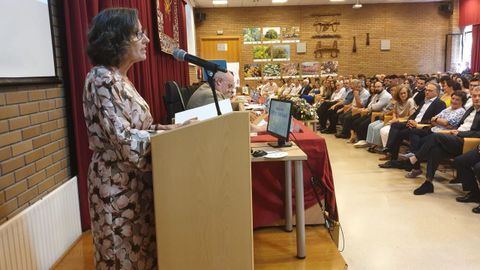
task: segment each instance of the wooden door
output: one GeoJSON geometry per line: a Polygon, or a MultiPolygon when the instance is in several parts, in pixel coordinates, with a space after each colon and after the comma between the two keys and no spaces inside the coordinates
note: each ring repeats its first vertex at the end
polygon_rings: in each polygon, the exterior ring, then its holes
{"type": "Polygon", "coordinates": [[[201,57],[208,60],[225,60],[228,62],[239,62],[240,46],[240,37],[234,36],[217,36],[213,37],[209,37],[201,38],[200,49],[201,57]]]}

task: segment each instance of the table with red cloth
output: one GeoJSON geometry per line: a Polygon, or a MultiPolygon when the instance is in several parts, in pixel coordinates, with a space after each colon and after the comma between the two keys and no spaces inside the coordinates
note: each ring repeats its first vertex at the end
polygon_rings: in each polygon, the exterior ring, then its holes
{"type": "MultiPolygon", "coordinates": [[[[310,182],[312,175],[318,178],[323,187],[314,187],[321,199],[325,199],[325,206],[331,218],[338,221],[338,216],[332,172],[325,140],[305,126],[298,120],[294,119],[294,125],[301,128],[299,132],[291,133],[289,140],[293,141],[308,155],[308,160],[303,162],[304,190],[304,196],[305,210],[313,206],[317,203],[313,188],[310,182]]],[[[254,228],[265,226],[285,218],[284,197],[284,186],[285,170],[283,161],[277,162],[262,162],[252,163],[252,182],[253,204],[253,218],[254,228]]],[[[260,134],[251,138],[251,142],[263,142],[276,141],[276,138],[268,134],[260,134]]],[[[294,181],[292,184],[292,194],[294,194],[294,181]]],[[[295,210],[295,204],[292,209],[295,210]]]]}

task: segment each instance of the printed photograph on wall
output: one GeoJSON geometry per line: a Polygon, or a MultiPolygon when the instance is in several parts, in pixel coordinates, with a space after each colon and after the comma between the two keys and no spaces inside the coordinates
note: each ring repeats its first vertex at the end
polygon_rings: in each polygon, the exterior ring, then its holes
{"type": "Polygon", "coordinates": [[[263,43],[280,43],[280,27],[264,27],[262,32],[263,34],[263,38],[262,36],[263,43]]]}
{"type": "Polygon", "coordinates": [[[338,69],[338,61],[326,61],[321,63],[320,71],[321,75],[337,75],[338,69]]]}
{"type": "Polygon", "coordinates": [[[261,69],[261,65],[259,64],[246,64],[245,63],[243,73],[244,71],[244,79],[247,80],[260,80],[262,76],[261,69]]]}
{"type": "Polygon", "coordinates": [[[301,70],[302,76],[307,77],[318,77],[320,72],[320,66],[321,66],[319,62],[305,62],[301,63],[301,70]]]}
{"type": "Polygon", "coordinates": [[[270,61],[271,59],[271,47],[267,45],[259,45],[257,46],[253,46],[253,56],[254,62],[261,62],[270,61]]]}
{"type": "Polygon", "coordinates": [[[251,27],[253,28],[244,28],[243,31],[243,40],[244,44],[260,44],[261,42],[262,33],[261,32],[261,28],[257,28],[251,27]]]}
{"type": "Polygon", "coordinates": [[[299,75],[299,64],[297,63],[285,63],[281,65],[281,73],[283,78],[288,78],[295,77],[299,75]]]}
{"type": "Polygon", "coordinates": [[[290,61],[290,45],[273,45],[272,48],[272,55],[273,61],[290,61]]]}
{"type": "Polygon", "coordinates": [[[263,65],[262,72],[264,78],[269,79],[280,79],[281,75],[281,71],[280,64],[268,63],[263,65]]]}
{"type": "Polygon", "coordinates": [[[282,27],[281,30],[281,35],[282,43],[293,43],[300,42],[300,27],[296,26],[292,26],[294,27],[282,27]]]}

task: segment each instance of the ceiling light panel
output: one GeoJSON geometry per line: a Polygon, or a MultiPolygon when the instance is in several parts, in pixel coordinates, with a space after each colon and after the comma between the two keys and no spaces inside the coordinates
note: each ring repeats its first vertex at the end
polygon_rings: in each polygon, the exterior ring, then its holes
{"type": "Polygon", "coordinates": [[[228,4],[228,1],[226,0],[213,0],[212,3],[214,5],[224,5],[228,4]]]}

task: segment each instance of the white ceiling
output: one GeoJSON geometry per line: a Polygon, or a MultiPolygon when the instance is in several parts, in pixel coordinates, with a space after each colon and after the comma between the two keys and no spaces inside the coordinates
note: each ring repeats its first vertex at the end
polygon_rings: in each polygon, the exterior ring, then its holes
{"type": "MultiPolygon", "coordinates": [[[[193,6],[198,8],[227,7],[244,7],[267,6],[297,5],[332,5],[339,4],[355,4],[356,0],[347,0],[340,2],[331,2],[328,0],[290,0],[286,3],[278,4],[272,4],[272,0],[228,0],[228,5],[213,5],[211,0],[189,0],[193,6]]],[[[441,2],[446,0],[360,0],[360,3],[364,4],[385,3],[401,3],[424,2],[441,2]]]]}

